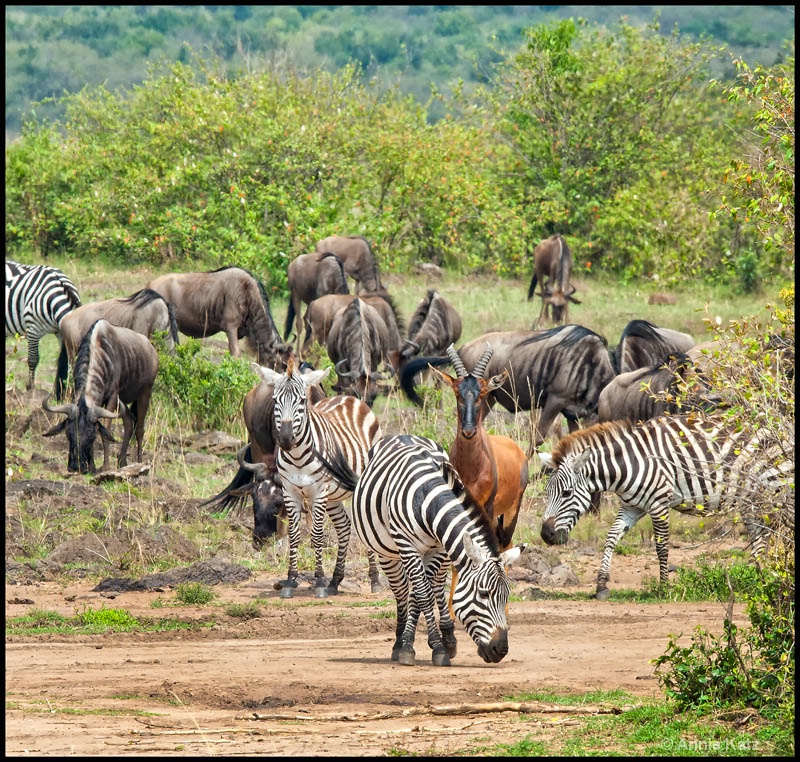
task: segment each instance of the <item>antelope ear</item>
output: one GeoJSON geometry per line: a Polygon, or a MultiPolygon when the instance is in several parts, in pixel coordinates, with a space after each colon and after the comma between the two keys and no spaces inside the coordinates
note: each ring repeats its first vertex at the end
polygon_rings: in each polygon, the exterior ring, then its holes
{"type": "Polygon", "coordinates": [[[500,554],[500,560],[505,567],[509,566],[518,560],[527,547],[524,543],[508,549],[500,554]]]}
{"type": "Polygon", "coordinates": [[[474,543],[468,532],[464,532],[463,537],[463,543],[468,558],[473,565],[477,567],[481,565],[488,557],[488,555],[481,547],[474,543]]]}
{"type": "Polygon", "coordinates": [[[487,388],[488,391],[493,391],[501,387],[506,380],[508,376],[508,369],[504,369],[500,374],[494,376],[488,381],[487,388]]]}
{"type": "Polygon", "coordinates": [[[455,379],[448,374],[440,370],[436,367],[430,364],[428,366],[429,370],[433,372],[434,376],[440,381],[448,385],[452,385],[456,379],[455,379]]]}

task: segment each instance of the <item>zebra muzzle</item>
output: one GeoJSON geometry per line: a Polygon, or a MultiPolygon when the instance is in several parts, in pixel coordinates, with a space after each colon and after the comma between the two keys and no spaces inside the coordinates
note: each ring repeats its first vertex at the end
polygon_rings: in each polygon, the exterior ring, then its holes
{"type": "Polygon", "coordinates": [[[553,519],[548,519],[543,522],[541,530],[541,537],[544,542],[549,545],[561,545],[567,542],[569,534],[565,529],[556,529],[553,519]]]}
{"type": "Polygon", "coordinates": [[[488,642],[478,643],[478,654],[486,663],[499,663],[507,654],[509,649],[508,644],[508,633],[506,629],[497,628],[488,642]]]}

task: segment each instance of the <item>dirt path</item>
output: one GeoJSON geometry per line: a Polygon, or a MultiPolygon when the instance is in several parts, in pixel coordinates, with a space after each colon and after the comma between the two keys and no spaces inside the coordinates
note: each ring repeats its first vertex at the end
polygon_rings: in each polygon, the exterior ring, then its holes
{"type": "MultiPolygon", "coordinates": [[[[158,593],[125,593],[112,603],[86,587],[62,588],[51,583],[6,586],[6,615],[18,615],[33,607],[72,614],[86,607],[115,606],[140,617],[175,616],[213,620],[216,624],[196,633],[124,634],[62,638],[6,638],[6,754],[214,756],[258,754],[266,756],[358,756],[403,753],[443,755],[531,738],[551,738],[571,717],[569,712],[520,715],[514,711],[435,713],[437,707],[496,703],[504,697],[545,690],[568,692],[620,689],[645,698],[661,695],[650,661],[664,652],[670,635],[682,633],[686,643],[697,625],[719,633],[724,615],[722,604],[636,604],[588,601],[525,601],[510,604],[510,653],[499,665],[485,665],[463,629],[458,627],[459,652],[450,668],[433,668],[423,629],[417,637],[417,667],[401,667],[389,659],[395,628],[383,595],[346,595],[320,602],[301,590],[292,601],[279,601],[270,590],[272,579],[258,578],[220,592],[222,601],[262,600],[261,616],[244,622],[227,616],[218,607],[153,609],[150,604],[158,593]]],[[[618,574],[622,577],[624,560],[619,558],[618,574]]]]}

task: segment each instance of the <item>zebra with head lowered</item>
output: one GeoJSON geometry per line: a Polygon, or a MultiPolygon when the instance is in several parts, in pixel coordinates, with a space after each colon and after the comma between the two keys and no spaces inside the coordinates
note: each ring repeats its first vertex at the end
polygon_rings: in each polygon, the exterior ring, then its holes
{"type": "Polygon", "coordinates": [[[452,598],[453,611],[476,644],[481,658],[488,663],[500,662],[508,652],[508,628],[505,611],[511,587],[504,568],[518,558],[525,546],[516,546],[500,554],[495,533],[482,509],[472,500],[443,448],[431,439],[412,435],[389,435],[378,441],[370,450],[367,465],[359,475],[348,465],[348,459],[340,451],[324,461],[342,487],[353,491],[352,521],[355,534],[377,555],[396,599],[397,613],[396,635],[391,658],[403,665],[415,665],[414,641],[420,613],[425,617],[434,666],[448,666],[456,653],[455,627],[449,613],[444,581],[451,564],[458,576],[452,598]],[[435,607],[440,615],[437,624],[435,607]]]}
{"type": "MultiPolygon", "coordinates": [[[[25,336],[28,343],[28,374],[27,389],[32,390],[35,379],[35,372],[39,362],[39,340],[49,332],[60,336],[61,322],[68,313],[81,305],[79,293],[73,282],[60,269],[43,265],[25,265],[7,259],[5,264],[6,278],[6,336],[18,334],[25,336]]],[[[68,372],[68,362],[66,356],[59,356],[54,392],[56,400],[63,400],[68,372]]]]}
{"type": "Polygon", "coordinates": [[[591,493],[598,491],[612,491],[621,498],[621,507],[606,537],[604,552],[597,578],[596,598],[607,599],[611,560],[617,543],[642,517],[649,515],[652,521],[661,584],[666,584],[668,576],[669,510],[674,509],[689,515],[712,515],[742,507],[742,518],[753,541],[752,552],[756,557],[765,547],[769,529],[758,514],[759,496],[772,495],[777,506],[780,490],[792,490],[791,503],[793,512],[794,461],[776,445],[770,445],[761,431],[754,433],[690,413],[684,416],[664,417],[637,423],[622,421],[600,423],[567,436],[561,440],[551,455],[540,453],[541,460],[555,471],[548,480],[546,504],[540,536],[549,545],[565,543],[571,530],[589,506],[591,493]]]}
{"type": "MultiPolygon", "coordinates": [[[[338,586],[344,577],[344,569],[351,531],[351,523],[342,503],[352,493],[334,481],[320,459],[320,454],[327,458],[333,450],[343,450],[352,468],[359,471],[364,468],[369,448],[381,435],[379,422],[367,404],[352,396],[326,397],[315,404],[310,402],[311,387],[321,383],[331,368],[300,373],[290,356],[285,374],[254,363],[250,365],[260,378],[273,386],[273,412],[277,444],[276,459],[289,525],[289,566],[287,579],[280,582],[281,597],[290,598],[297,586],[301,515],[304,503],[311,504],[312,522],[312,542],[315,554],[315,595],[321,597],[338,593],[338,586]],[[338,543],[336,564],[329,585],[323,572],[324,518],[326,512],[334,525],[338,543]]],[[[372,592],[380,590],[377,565],[374,556],[369,556],[369,572],[372,592]]]]}

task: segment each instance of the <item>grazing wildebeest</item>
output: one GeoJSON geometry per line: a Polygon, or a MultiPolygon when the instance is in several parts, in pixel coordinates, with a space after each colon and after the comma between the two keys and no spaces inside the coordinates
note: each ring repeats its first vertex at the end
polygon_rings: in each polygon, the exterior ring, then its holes
{"type": "Polygon", "coordinates": [[[287,271],[287,282],[290,294],[284,334],[284,340],[288,342],[293,328],[296,336],[297,351],[300,352],[301,322],[307,326],[307,317],[300,314],[302,304],[308,305],[314,300],[327,294],[348,294],[349,290],[342,262],[334,252],[301,254],[289,263],[287,271]]]}
{"type": "Polygon", "coordinates": [[[137,462],[141,462],[144,425],[158,368],[158,354],[148,339],[139,333],[123,327],[115,326],[103,319],[98,319],[87,331],[78,349],[73,370],[74,387],[73,402],[52,406],[46,397],[42,404],[45,411],[66,415],[65,419],[43,435],[52,436],[66,429],[69,446],[68,470],[83,473],[95,473],[94,444],[97,432],[100,431],[104,451],[103,470],[108,469],[110,432],[99,422],[101,418],[115,418],[121,416],[123,420],[123,435],[118,459],[119,467],[127,465],[127,449],[134,430],[137,442],[137,462]]]}
{"type": "Polygon", "coordinates": [[[269,298],[263,285],[252,273],[240,267],[228,266],[213,271],[165,274],[150,281],[146,286],[160,293],[173,306],[179,330],[190,337],[201,338],[223,331],[227,335],[229,351],[233,357],[240,357],[239,339],[245,339],[256,354],[259,363],[272,367],[283,368],[293,349],[282,342],[270,309],[269,298]]]}
{"type": "Polygon", "coordinates": [[[66,315],[61,324],[61,353],[66,353],[67,361],[72,364],[81,341],[86,332],[97,319],[103,318],[113,325],[127,328],[146,336],[151,340],[156,331],[164,332],[166,349],[170,352],[174,352],[174,346],[179,343],[178,329],[173,307],[156,291],[145,288],[129,296],[88,303],[76,308],[66,315]]]}
{"type": "MultiPolygon", "coordinates": [[[[27,389],[32,390],[35,380],[35,372],[39,362],[39,341],[47,333],[60,334],[60,327],[64,317],[73,309],[80,306],[81,302],[76,286],[60,269],[44,265],[27,265],[6,259],[5,321],[6,336],[25,335],[28,345],[28,374],[27,389]]],[[[68,372],[68,364],[65,356],[59,357],[54,389],[56,400],[63,399],[68,372]]]]}
{"type": "MultiPolygon", "coordinates": [[[[540,410],[528,455],[540,446],[559,413],[564,414],[571,432],[578,430],[580,419],[590,419],[596,416],[599,393],[614,376],[606,339],[583,326],[568,325],[541,331],[527,332],[519,331],[486,333],[463,346],[457,353],[466,367],[474,367],[488,343],[494,352],[485,371],[487,376],[497,375],[507,368],[508,376],[502,385],[487,395],[481,404],[491,408],[496,401],[509,412],[540,410]]],[[[436,366],[451,364],[448,357],[419,357],[409,361],[400,373],[400,383],[407,396],[418,405],[423,404],[413,387],[414,376],[430,364],[436,366]]]]}
{"type": "MultiPolygon", "coordinates": [[[[252,499],[254,522],[252,541],[254,549],[259,550],[272,535],[284,536],[286,532],[282,524],[278,524],[278,518],[284,515],[284,503],[275,461],[275,453],[277,438],[273,413],[274,405],[272,384],[260,380],[244,397],[242,408],[243,416],[249,439],[249,443],[236,454],[239,468],[231,482],[220,493],[200,504],[219,509],[233,508],[250,495],[252,499]]],[[[310,401],[315,404],[327,396],[321,386],[314,385],[309,388],[310,401]]],[[[306,363],[302,363],[298,369],[303,373],[314,369],[306,363]]]]}
{"type": "MultiPolygon", "coordinates": [[[[504,551],[510,548],[523,496],[529,480],[529,465],[527,456],[514,440],[506,436],[489,434],[484,425],[485,408],[480,403],[490,393],[501,386],[508,374],[507,370],[488,379],[484,378],[486,367],[494,349],[488,345],[472,371],[468,372],[452,343],[445,349],[457,374],[453,377],[433,367],[432,372],[455,393],[457,408],[457,421],[455,438],[449,450],[449,457],[473,500],[483,509],[497,536],[499,550],[504,551]]],[[[457,574],[454,570],[451,585],[451,601],[457,582],[457,574]]]]}
{"type": "Polygon", "coordinates": [[[356,281],[356,293],[367,292],[376,292],[382,289],[378,265],[369,243],[365,237],[356,235],[347,236],[332,235],[316,243],[316,252],[334,252],[342,261],[346,273],[356,281]]]}
{"type": "MultiPolygon", "coordinates": [[[[317,341],[321,346],[325,345],[335,316],[341,308],[350,304],[357,296],[350,294],[329,294],[314,300],[309,306],[307,312],[307,326],[306,337],[302,351],[307,352],[312,342],[317,341]]],[[[399,351],[404,323],[390,295],[384,289],[375,294],[361,294],[358,298],[376,309],[381,316],[389,334],[389,343],[390,351],[399,351]]]]}
{"type": "Polygon", "coordinates": [[[679,353],[651,368],[641,368],[615,376],[600,393],[598,403],[598,421],[624,420],[637,421],[699,409],[708,411],[721,401],[719,397],[710,393],[706,385],[696,371],[688,355],[679,353]]]}
{"type": "Polygon", "coordinates": [[[572,255],[566,242],[560,234],[556,234],[540,242],[534,250],[534,269],[527,296],[528,302],[534,297],[537,282],[540,286],[542,302],[540,313],[533,325],[534,329],[539,327],[544,316],[548,313],[553,324],[559,325],[567,322],[569,302],[581,304],[573,295],[576,289],[570,282],[573,265],[572,255]]]}
{"type": "Polygon", "coordinates": [[[691,335],[667,328],[661,328],[645,320],[636,319],[629,322],[622,331],[619,343],[613,351],[612,358],[615,372],[619,374],[642,368],[650,368],[664,361],[671,355],[685,353],[696,344],[691,335]]]}
{"type": "Polygon", "coordinates": [[[402,341],[400,353],[401,363],[415,355],[432,355],[444,353],[447,347],[460,339],[462,328],[462,320],[456,309],[435,289],[428,289],[426,296],[419,303],[409,323],[408,336],[402,341]]]}
{"type": "Polygon", "coordinates": [[[350,394],[364,401],[371,407],[379,391],[378,382],[386,378],[386,374],[378,370],[382,362],[389,366],[390,343],[388,330],[379,312],[369,304],[357,297],[347,305],[339,309],[334,318],[326,340],[327,353],[335,368],[338,378],[335,390],[342,394],[350,394]]]}

